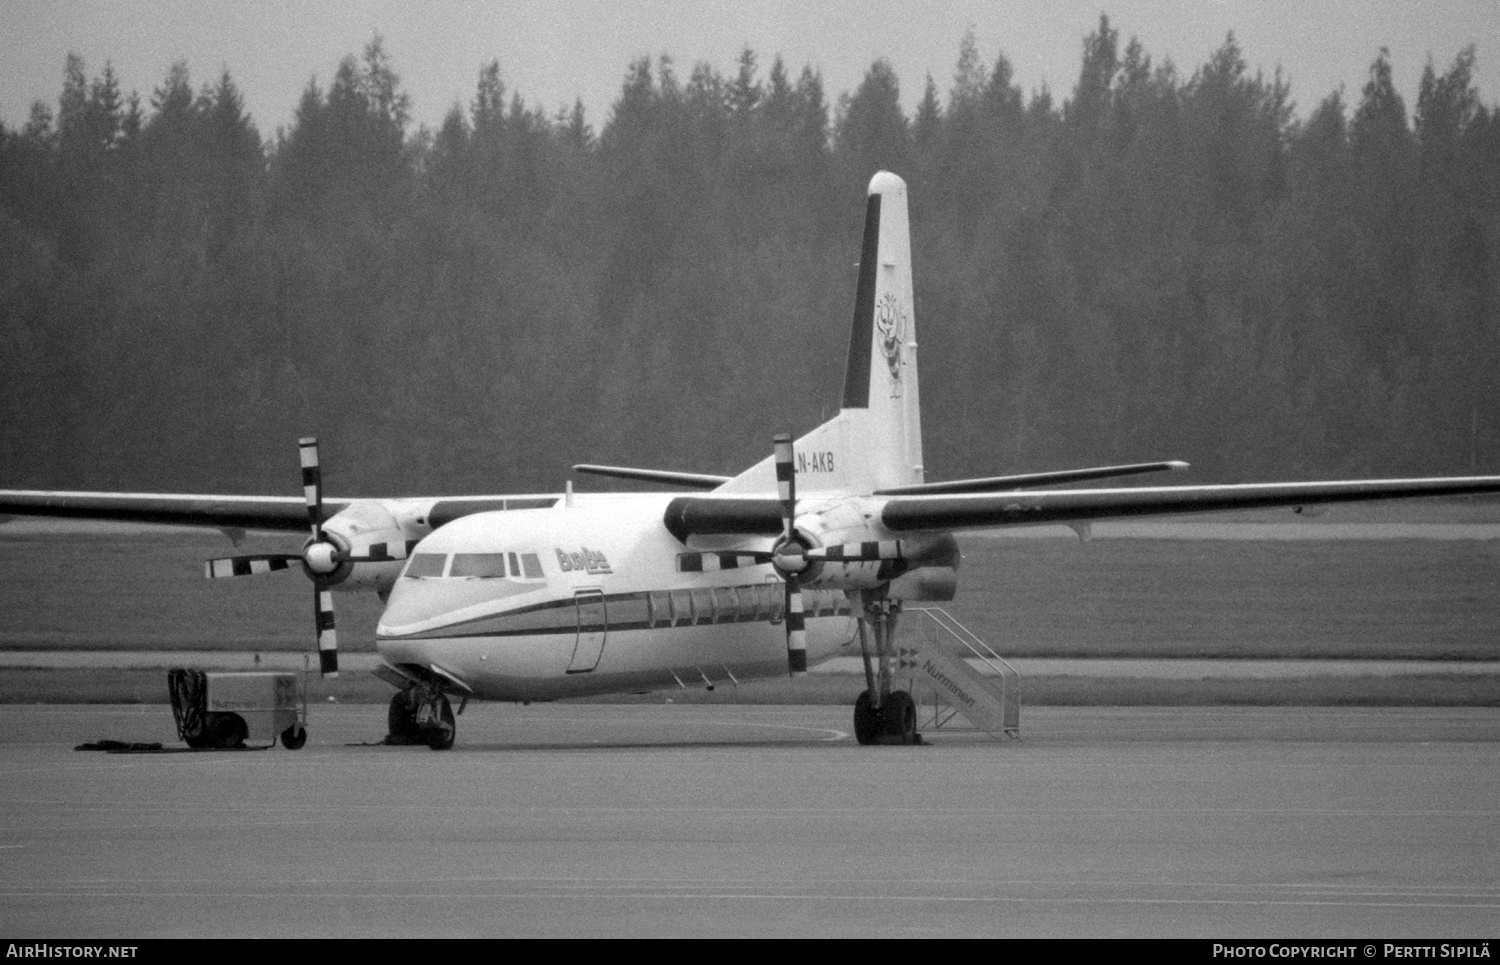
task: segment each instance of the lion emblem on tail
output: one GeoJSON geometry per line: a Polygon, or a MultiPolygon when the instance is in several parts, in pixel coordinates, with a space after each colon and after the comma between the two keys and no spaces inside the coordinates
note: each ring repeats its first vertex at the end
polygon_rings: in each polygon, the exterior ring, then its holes
{"type": "Polygon", "coordinates": [[[905,340],[906,328],[905,315],[895,294],[887,291],[876,305],[875,318],[876,331],[891,374],[891,398],[901,397],[902,346],[905,340]]]}

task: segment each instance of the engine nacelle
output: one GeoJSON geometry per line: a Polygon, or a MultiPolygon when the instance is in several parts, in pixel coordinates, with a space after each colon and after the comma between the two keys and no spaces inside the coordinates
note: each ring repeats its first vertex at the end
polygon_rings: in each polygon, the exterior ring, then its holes
{"type": "MultiPolygon", "coordinates": [[[[951,534],[922,534],[900,538],[901,558],[873,561],[817,561],[801,574],[803,586],[871,591],[889,582],[893,598],[912,600],[952,600],[957,584],[956,573],[961,557],[956,541],[951,534]]],[[[797,518],[795,528],[800,541],[811,548],[885,541],[891,542],[893,537],[878,526],[875,515],[856,503],[841,501],[825,509],[804,514],[797,518]]]]}
{"type": "Polygon", "coordinates": [[[957,541],[950,533],[925,538],[921,547],[922,555],[912,563],[906,572],[891,581],[889,596],[893,599],[909,601],[944,602],[955,598],[958,582],[957,574],[962,557],[957,541]]]}
{"type": "MultiPolygon", "coordinates": [[[[324,522],[322,529],[326,540],[336,546],[341,554],[369,555],[369,548],[378,544],[411,544],[430,533],[432,528],[419,520],[417,512],[397,515],[387,505],[375,500],[355,501],[324,522]]],[[[405,558],[386,562],[342,562],[330,573],[315,578],[322,585],[342,591],[364,590],[385,593],[391,589],[405,564],[405,558]]],[[[310,539],[304,549],[312,544],[310,539]]]]}

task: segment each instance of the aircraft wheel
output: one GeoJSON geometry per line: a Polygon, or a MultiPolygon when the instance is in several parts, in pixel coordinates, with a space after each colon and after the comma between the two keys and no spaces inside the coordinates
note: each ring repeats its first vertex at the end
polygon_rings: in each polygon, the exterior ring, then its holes
{"type": "Polygon", "coordinates": [[[916,741],[916,704],[910,693],[905,691],[892,691],[888,696],[881,711],[882,722],[885,736],[890,743],[911,744],[916,741]]]}
{"type": "Polygon", "coordinates": [[[438,720],[428,728],[427,737],[427,744],[433,750],[447,750],[453,746],[456,734],[456,720],[450,703],[446,697],[440,695],[437,699],[439,703],[438,712],[438,720]]]}
{"type": "Polygon", "coordinates": [[[283,747],[289,750],[297,750],[305,745],[307,738],[306,729],[299,725],[292,725],[280,734],[280,740],[283,747]]]}
{"type": "Polygon", "coordinates": [[[862,745],[871,745],[878,742],[881,734],[880,713],[874,707],[871,693],[867,690],[859,696],[854,707],[854,732],[858,743],[862,745]]]}
{"type": "Polygon", "coordinates": [[[395,745],[406,745],[424,742],[421,730],[416,722],[417,702],[414,689],[397,692],[391,699],[388,711],[388,733],[385,743],[395,745]]]}

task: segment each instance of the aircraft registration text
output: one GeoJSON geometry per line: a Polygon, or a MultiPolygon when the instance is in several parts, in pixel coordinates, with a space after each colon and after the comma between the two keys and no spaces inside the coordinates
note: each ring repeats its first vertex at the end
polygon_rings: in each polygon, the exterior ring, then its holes
{"type": "Polygon", "coordinates": [[[834,451],[799,452],[796,453],[797,473],[831,473],[835,471],[834,451]]]}

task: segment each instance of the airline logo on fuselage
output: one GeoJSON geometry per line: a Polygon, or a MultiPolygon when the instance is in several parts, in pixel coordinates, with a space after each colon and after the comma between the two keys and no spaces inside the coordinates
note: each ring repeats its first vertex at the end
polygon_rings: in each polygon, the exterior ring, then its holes
{"type": "Polygon", "coordinates": [[[577,551],[570,552],[560,548],[554,548],[560,569],[564,572],[585,572],[589,574],[612,574],[612,569],[605,555],[601,552],[582,547],[577,551]]]}
{"type": "Polygon", "coordinates": [[[835,469],[834,451],[815,451],[811,452],[797,451],[796,456],[796,470],[799,474],[804,473],[833,473],[835,469]]]}

